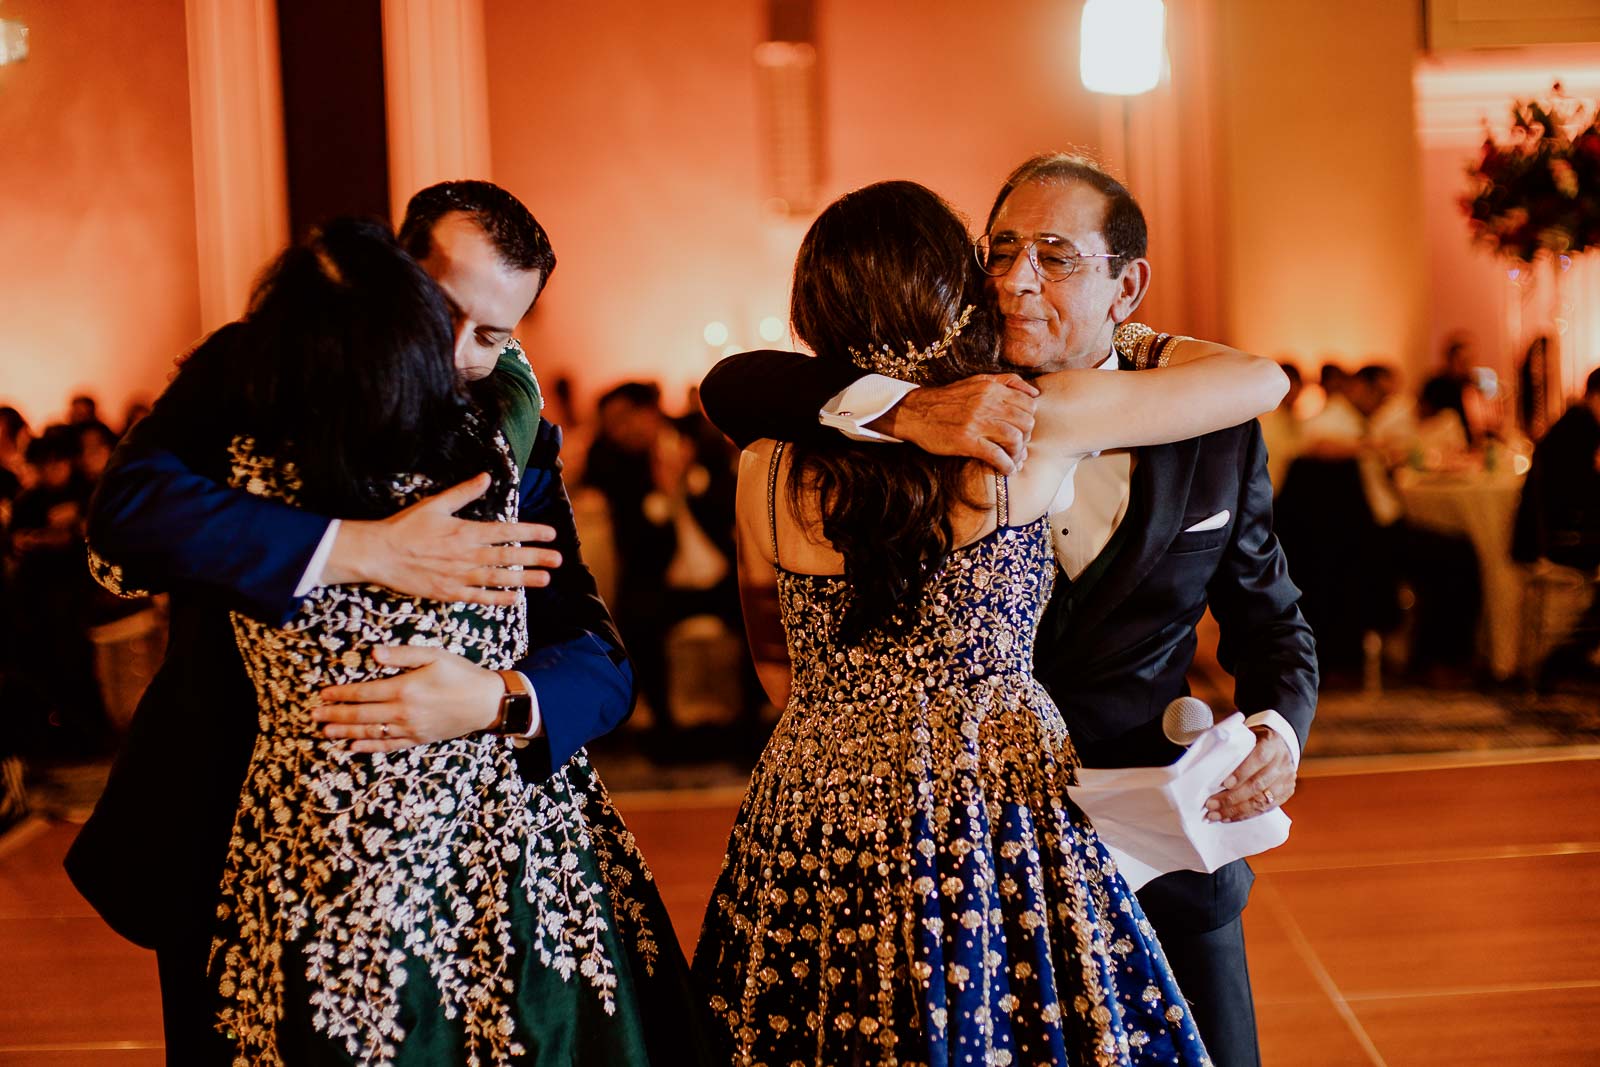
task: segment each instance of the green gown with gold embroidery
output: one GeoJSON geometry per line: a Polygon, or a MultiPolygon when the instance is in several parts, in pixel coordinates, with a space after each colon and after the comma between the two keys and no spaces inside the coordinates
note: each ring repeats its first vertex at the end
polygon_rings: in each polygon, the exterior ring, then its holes
{"type": "MultiPolygon", "coordinates": [[[[231,619],[241,656],[258,694],[259,733],[240,800],[218,903],[211,972],[219,998],[218,1025],[236,1050],[235,1064],[575,1064],[618,1065],[702,1062],[684,961],[647,866],[583,751],[543,782],[523,777],[511,739],[483,734],[381,754],[359,754],[326,737],[309,716],[318,690],[383,675],[368,653],[379,644],[436,646],[494,669],[509,668],[526,651],[525,599],[509,607],[433,602],[370,585],[316,588],[290,623],[276,628],[237,614],[231,619]]],[[[262,454],[248,437],[233,440],[232,483],[253,493],[295,503],[299,486],[294,465],[262,454]]],[[[501,424],[523,462],[537,422],[537,389],[518,351],[495,372],[507,378],[501,424]]],[[[441,488],[416,477],[398,477],[392,485],[396,509],[441,488]]],[[[508,466],[497,481],[502,518],[517,517],[516,479],[508,466]]]]}

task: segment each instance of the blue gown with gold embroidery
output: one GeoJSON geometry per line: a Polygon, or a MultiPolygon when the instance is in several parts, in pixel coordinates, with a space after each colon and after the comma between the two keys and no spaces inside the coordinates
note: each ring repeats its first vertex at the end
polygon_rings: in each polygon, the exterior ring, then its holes
{"type": "Polygon", "coordinates": [[[1023,526],[1007,527],[950,553],[901,632],[875,631],[854,647],[837,638],[851,590],[844,578],[778,572],[778,589],[793,675],[789,703],[756,769],[733,831],[694,959],[695,976],[706,986],[728,1059],[738,1065],[872,1065],[1210,1064],[1149,922],[1086,819],[1066,795],[1077,762],[1060,713],[1032,674],[1034,631],[1050,593],[1055,569],[1046,519],[1023,526]]]}

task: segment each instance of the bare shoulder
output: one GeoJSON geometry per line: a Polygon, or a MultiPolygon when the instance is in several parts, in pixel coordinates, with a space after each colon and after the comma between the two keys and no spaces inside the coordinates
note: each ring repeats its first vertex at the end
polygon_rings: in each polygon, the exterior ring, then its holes
{"type": "Polygon", "coordinates": [[[753,441],[741,451],[741,475],[750,464],[759,463],[764,467],[769,462],[777,443],[774,439],[764,438],[753,441]]]}
{"type": "Polygon", "coordinates": [[[765,504],[765,492],[771,458],[776,443],[769,439],[761,439],[752,443],[741,451],[736,488],[736,506],[740,528],[752,526],[764,528],[767,518],[765,504]]]}
{"type": "Polygon", "coordinates": [[[759,439],[749,444],[741,451],[738,470],[738,490],[741,496],[759,489],[764,492],[770,469],[773,455],[778,443],[772,439],[759,439]]]}
{"type": "Polygon", "coordinates": [[[1007,480],[1010,522],[1014,525],[1022,525],[1050,512],[1064,486],[1074,475],[1078,464],[1084,458],[1081,454],[1062,451],[1045,451],[1033,450],[1021,469],[1007,480]]]}

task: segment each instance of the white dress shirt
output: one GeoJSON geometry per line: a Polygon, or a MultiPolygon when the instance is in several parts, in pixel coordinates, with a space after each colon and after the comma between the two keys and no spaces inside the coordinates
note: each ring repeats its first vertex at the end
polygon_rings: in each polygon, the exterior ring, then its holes
{"type": "MultiPolygon", "coordinates": [[[[1057,561],[1068,578],[1075,580],[1103,549],[1129,510],[1134,453],[1126,449],[1086,455],[1064,479],[1050,507],[1052,538],[1057,561]]],[[[832,397],[819,412],[819,421],[857,440],[895,442],[895,438],[867,428],[866,424],[884,415],[917,385],[880,375],[868,374],[832,397]]],[[[1279,712],[1270,709],[1247,716],[1246,726],[1265,725],[1286,742],[1296,767],[1300,759],[1300,745],[1293,728],[1279,712]]],[[[1116,371],[1119,365],[1114,350],[1098,369],[1116,371]]]]}
{"type": "Polygon", "coordinates": [[[828,401],[819,412],[819,421],[855,440],[899,443],[899,439],[868,428],[867,424],[884,415],[918,386],[908,382],[878,374],[867,374],[828,401]]]}
{"type": "MultiPolygon", "coordinates": [[[[1050,517],[1055,553],[1062,570],[1070,580],[1076,580],[1105,547],[1126,515],[1131,495],[1131,478],[1134,454],[1126,449],[1089,454],[1076,464],[1074,474],[1064,481],[1050,507],[1050,517]]],[[[1098,367],[1103,370],[1117,370],[1117,358],[1114,353],[1098,367]]]]}

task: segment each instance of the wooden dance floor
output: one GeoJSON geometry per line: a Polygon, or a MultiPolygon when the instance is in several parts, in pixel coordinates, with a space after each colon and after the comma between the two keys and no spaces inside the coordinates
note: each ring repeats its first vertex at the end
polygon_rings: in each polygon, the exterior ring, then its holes
{"type": "MultiPolygon", "coordinates": [[[[1474,758],[1395,758],[1309,763],[1289,810],[1296,822],[1290,843],[1256,862],[1259,876],[1246,919],[1265,1061],[1271,1067],[1328,1067],[1600,1063],[1600,802],[1600,750],[1568,750],[1474,758]]],[[[97,919],[67,883],[59,864],[76,827],[34,819],[0,842],[0,1064],[134,1066],[163,1062],[154,957],[121,941],[97,919]]],[[[692,945],[738,799],[722,791],[624,795],[618,800],[654,867],[686,949],[692,945]]]]}

